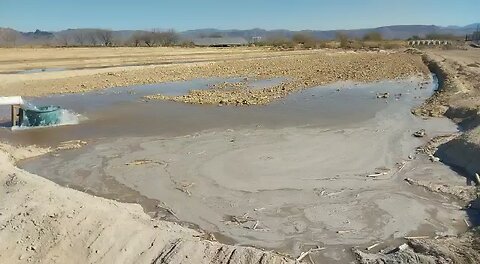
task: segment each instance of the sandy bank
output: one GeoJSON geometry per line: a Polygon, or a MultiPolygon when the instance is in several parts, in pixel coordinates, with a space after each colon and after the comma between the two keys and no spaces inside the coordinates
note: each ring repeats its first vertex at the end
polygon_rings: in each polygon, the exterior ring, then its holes
{"type": "MultiPolygon", "coordinates": [[[[476,181],[474,174],[480,171],[480,132],[479,128],[480,112],[480,57],[477,50],[469,48],[465,50],[454,50],[450,51],[436,50],[427,51],[424,55],[424,59],[432,71],[437,74],[441,82],[440,90],[418,108],[411,110],[415,114],[425,116],[445,116],[456,122],[465,132],[444,142],[430,142],[427,153],[435,154],[443,162],[452,166],[463,173],[467,178],[467,185],[474,185],[469,187],[463,186],[449,186],[441,180],[427,181],[420,182],[408,179],[410,183],[422,186],[433,192],[438,192],[447,195],[453,195],[471,203],[464,209],[470,213],[474,225],[479,225],[478,207],[479,209],[478,186],[474,187],[476,181]]],[[[478,263],[480,259],[480,230],[476,227],[462,235],[445,238],[429,238],[411,239],[405,245],[375,254],[367,254],[356,250],[357,260],[361,263],[465,263],[478,263]]]]}
{"type": "Polygon", "coordinates": [[[16,160],[43,154],[46,150],[31,147],[25,148],[15,148],[1,143],[0,151],[0,262],[5,263],[172,263],[290,263],[288,259],[274,253],[246,247],[228,246],[208,240],[206,235],[173,223],[152,219],[144,213],[139,205],[121,203],[96,197],[70,189],[64,188],[42,178],[19,169],[13,165],[16,160]]]}
{"type": "Polygon", "coordinates": [[[436,93],[421,106],[413,111],[416,114],[430,116],[445,116],[456,122],[466,132],[457,138],[440,146],[436,154],[446,163],[457,167],[463,170],[473,179],[474,174],[480,171],[480,131],[478,126],[480,125],[480,69],[477,65],[480,61],[480,57],[476,56],[479,50],[469,49],[465,51],[431,51],[424,54],[424,59],[431,69],[438,74],[441,84],[441,89],[436,93]]]}
{"type": "Polygon", "coordinates": [[[455,166],[462,169],[470,177],[470,181],[475,182],[476,180],[474,175],[480,173],[480,126],[465,133],[457,138],[450,141],[440,146],[436,153],[437,156],[444,162],[455,166]]]}

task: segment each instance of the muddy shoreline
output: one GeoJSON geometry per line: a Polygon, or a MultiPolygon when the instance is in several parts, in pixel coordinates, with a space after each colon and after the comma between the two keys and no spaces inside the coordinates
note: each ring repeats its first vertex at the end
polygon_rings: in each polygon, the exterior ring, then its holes
{"type": "Polygon", "coordinates": [[[469,223],[470,230],[458,236],[433,238],[412,238],[400,247],[383,251],[377,254],[370,254],[359,250],[355,250],[358,262],[368,264],[389,262],[394,263],[409,263],[413,261],[417,263],[437,263],[441,262],[454,263],[478,263],[480,259],[480,233],[478,212],[480,208],[480,201],[479,190],[480,180],[477,176],[480,172],[480,101],[477,74],[468,71],[460,58],[451,57],[447,59],[434,51],[428,51],[421,56],[430,69],[440,78],[440,89],[420,106],[411,110],[414,114],[427,117],[445,116],[457,123],[464,132],[449,137],[446,142],[438,138],[429,142],[424,153],[437,156],[445,164],[451,165],[453,169],[459,170],[466,178],[467,186],[450,186],[440,182],[418,182],[407,179],[410,183],[444,195],[451,195],[467,202],[465,209],[475,215],[472,219],[473,223],[469,223]]]}
{"type": "MultiPolygon", "coordinates": [[[[36,174],[54,178],[49,178],[60,183],[64,179],[75,178],[79,181],[77,185],[81,185],[81,179],[92,183],[102,189],[103,183],[96,183],[98,179],[92,173],[88,173],[88,168],[96,164],[101,164],[103,173],[120,181],[122,185],[135,189],[135,186],[145,186],[143,192],[150,186],[156,186],[155,182],[142,182],[153,178],[147,175],[156,175],[166,179],[174,177],[172,182],[165,182],[146,193],[148,197],[152,197],[165,202],[167,207],[175,213],[179,218],[192,222],[199,223],[198,218],[192,219],[196,214],[193,207],[188,214],[177,204],[186,204],[193,203],[192,199],[201,201],[205,198],[201,196],[197,197],[202,189],[209,187],[201,182],[216,182],[217,187],[205,193],[211,193],[216,189],[229,189],[228,193],[234,194],[237,199],[228,200],[228,196],[221,199],[229,202],[219,207],[227,209],[230,204],[235,204],[239,200],[250,200],[252,204],[241,210],[229,209],[224,213],[234,216],[241,224],[237,225],[235,221],[230,221],[225,225],[217,223],[217,217],[223,221],[223,213],[205,207],[201,203],[194,207],[205,209],[200,211],[211,211],[210,218],[202,216],[208,222],[216,225],[220,225],[222,234],[228,234],[233,231],[236,236],[242,233],[253,237],[239,240],[240,244],[255,245],[270,248],[274,248],[283,252],[288,252],[295,257],[305,250],[303,243],[316,243],[319,239],[327,249],[322,254],[332,255],[341,253],[349,256],[350,246],[343,247],[351,242],[351,245],[368,244],[370,240],[379,237],[387,238],[391,232],[395,231],[399,226],[388,221],[386,227],[373,218],[361,216],[358,209],[351,208],[341,201],[348,201],[350,196],[357,195],[355,190],[349,190],[354,186],[361,186],[362,192],[358,193],[359,197],[355,207],[361,207],[365,211],[372,210],[386,219],[397,219],[401,221],[402,217],[397,215],[391,206],[395,199],[404,203],[415,209],[405,210],[411,213],[410,218],[416,220],[404,225],[394,233],[398,241],[403,236],[419,234],[435,236],[435,231],[453,234],[451,224],[442,224],[441,226],[431,227],[412,212],[417,212],[419,217],[424,214],[424,218],[437,219],[434,215],[428,216],[421,211],[429,211],[436,207],[440,212],[435,213],[441,216],[438,220],[431,220],[435,223],[450,222],[445,216],[451,214],[450,210],[455,208],[446,209],[439,203],[433,207],[431,203],[419,203],[413,194],[408,190],[408,186],[400,178],[398,183],[393,179],[388,179],[389,175],[402,178],[403,173],[397,174],[395,162],[400,162],[400,158],[406,160],[409,155],[408,149],[413,150],[418,143],[411,145],[412,133],[416,128],[425,127],[426,124],[411,124],[413,117],[409,114],[410,106],[403,103],[415,104],[430,95],[429,90],[417,88],[422,81],[421,77],[412,80],[390,81],[369,84],[376,87],[373,91],[366,85],[361,84],[357,85],[351,84],[349,89],[345,88],[344,92],[337,92],[336,86],[328,88],[324,87],[316,90],[325,92],[319,93],[312,89],[299,94],[298,102],[302,105],[307,104],[306,99],[322,103],[315,108],[321,112],[325,112],[327,108],[336,108],[326,103],[330,97],[340,108],[336,109],[337,112],[342,111],[341,106],[345,103],[351,104],[346,108],[356,113],[354,105],[367,105],[376,109],[390,108],[389,113],[378,114],[362,107],[363,112],[371,113],[373,117],[365,117],[348,126],[354,126],[350,129],[340,128],[322,132],[314,128],[309,129],[299,128],[293,131],[286,129],[280,131],[259,129],[234,131],[224,133],[220,131],[213,135],[202,133],[192,135],[192,139],[176,138],[170,138],[159,146],[158,139],[149,137],[144,139],[122,138],[116,143],[108,143],[94,144],[92,149],[87,146],[85,152],[72,156],[74,160],[61,160],[51,163],[46,159],[40,162],[42,168],[46,164],[58,173],[46,170],[40,171],[28,169],[36,174]],[[260,155],[259,160],[246,160],[241,164],[256,164],[252,169],[266,177],[257,184],[259,190],[253,189],[248,184],[242,183],[240,190],[226,182],[239,182],[234,179],[250,179],[249,175],[239,175],[230,180],[222,179],[221,175],[236,174],[228,169],[217,168],[215,164],[233,164],[230,160],[237,160],[235,153],[247,146],[251,146],[242,151],[254,151],[246,156],[253,157],[260,155]],[[275,160],[285,159],[281,156],[289,156],[288,151],[272,152],[268,146],[267,142],[284,142],[285,146],[279,143],[274,144],[278,148],[286,150],[296,146],[301,146],[302,152],[305,157],[299,160],[305,160],[304,169],[298,171],[298,166],[286,159],[281,166],[277,166],[262,168],[263,164],[274,164],[275,160]],[[365,149],[366,146],[353,148],[358,144],[354,142],[362,142],[370,146],[369,154],[363,153],[365,159],[356,158],[346,163],[358,164],[353,168],[348,169],[344,166],[347,171],[339,172],[334,167],[342,167],[341,162],[348,157],[336,161],[335,156],[345,156],[342,150],[349,149],[350,155],[360,156],[353,154],[360,149],[365,149]],[[274,174],[277,178],[281,177],[285,181],[289,181],[289,176],[284,172],[291,170],[287,168],[294,169],[293,175],[302,175],[305,179],[292,182],[286,187],[281,184],[269,190],[272,184],[266,185],[261,183],[268,179],[268,175],[274,174]],[[189,164],[195,164],[197,160],[202,164],[211,164],[205,168],[201,165],[194,171],[202,171],[206,169],[211,177],[206,177],[205,181],[199,181],[194,174],[188,177],[188,171],[178,171],[179,167],[189,168],[189,164]],[[284,197],[280,202],[291,203],[295,201],[301,201],[301,205],[294,206],[263,204],[260,198],[265,199],[277,192],[275,196],[284,197]],[[386,86],[398,87],[388,91],[392,94],[405,93],[401,98],[375,99],[375,92],[386,91],[386,86]],[[290,211],[297,212],[294,217],[295,221],[291,222],[287,220],[279,222],[282,227],[277,230],[278,221],[274,216],[277,210],[283,211],[288,216],[290,211]],[[406,145],[398,143],[402,147],[393,147],[397,144],[392,144],[386,131],[382,132],[385,127],[389,127],[388,131],[406,131],[398,134],[394,137],[406,141],[406,145]],[[375,167],[384,167],[389,169],[391,173],[384,175],[387,179],[368,179],[367,175],[375,172],[375,167]],[[304,200],[298,199],[298,197],[307,197],[316,203],[324,202],[326,210],[336,216],[321,217],[321,205],[316,205],[304,200]],[[183,165],[178,165],[172,161],[168,161],[170,157],[175,157],[179,155],[184,158],[193,157],[197,158],[183,165]],[[260,220],[256,227],[257,231],[251,229],[255,223],[249,220],[244,223],[240,216],[248,211],[251,217],[260,220]],[[317,223],[312,231],[305,233],[313,232],[317,235],[303,237],[302,230],[314,224],[305,225],[312,221],[317,223]],[[290,237],[299,236],[299,242],[292,241],[292,245],[282,243],[280,237],[285,236],[290,237]],[[355,128],[357,123],[363,120],[366,122],[377,115],[378,121],[363,125],[368,128],[355,128]],[[378,188],[390,190],[396,199],[385,197],[382,193],[377,191],[378,188]],[[326,150],[311,148],[310,144],[318,146],[328,145],[332,151],[324,152],[326,150]],[[221,151],[225,157],[232,156],[221,161],[214,155],[207,153],[215,153],[221,151]],[[366,232],[370,222],[376,223],[378,232],[372,231],[366,232]],[[375,158],[378,153],[382,153],[387,149],[401,149],[391,152],[387,151],[380,160],[375,158]],[[185,139],[192,148],[185,151],[181,156],[179,152],[186,143],[185,139]],[[321,169],[309,164],[325,164],[320,175],[313,175],[321,169]],[[336,213],[337,209],[329,203],[330,199],[334,198],[341,213],[336,213]],[[168,164],[169,177],[162,170],[162,164],[168,164]],[[125,143],[128,147],[123,151],[118,151],[117,147],[125,143]],[[330,179],[331,175],[340,174],[346,178],[330,179]],[[270,240],[255,242],[255,235],[270,240]],[[355,103],[347,98],[365,98],[355,103]],[[336,223],[333,219],[337,217],[347,222],[336,223]],[[325,157],[323,159],[312,161],[313,156],[325,157]],[[125,164],[133,164],[136,159],[140,165],[128,165],[124,168],[125,164]],[[346,143],[334,145],[329,143],[341,141],[346,143]],[[253,209],[272,207],[258,212],[253,209]],[[351,228],[350,225],[356,226],[355,231],[348,232],[351,228]],[[269,228],[273,230],[265,233],[260,230],[269,228]],[[347,234],[339,235],[335,231],[343,232],[347,230],[347,234]],[[311,190],[310,186],[317,186],[317,191],[311,190]],[[167,150],[172,148],[176,149],[175,154],[167,150]],[[416,234],[412,230],[416,231],[416,225],[421,225],[416,234]],[[252,146],[261,146],[266,145],[258,150],[252,146]],[[65,164],[65,167],[59,167],[54,164],[65,164]],[[168,195],[165,197],[155,197],[160,194],[168,195]],[[317,234],[315,230],[322,230],[326,231],[317,234]],[[302,144],[302,142],[310,142],[309,146],[302,144]],[[203,153],[198,156],[188,153],[198,153],[203,153]],[[382,202],[378,201],[379,197],[384,197],[382,202]],[[222,143],[225,136],[227,145],[222,143]],[[350,208],[349,213],[345,212],[346,208],[350,208]],[[207,169],[213,165],[216,169],[207,169]],[[330,245],[328,241],[337,241],[330,245]],[[306,216],[301,216],[304,209],[306,216]],[[415,98],[419,101],[409,102],[415,98]],[[396,120],[395,124],[388,120],[396,120]],[[138,145],[138,141],[146,141],[138,145]],[[231,146],[238,150],[230,150],[231,146]],[[359,160],[367,160],[360,164],[359,160]],[[344,103],[340,98],[346,98],[344,103]],[[359,221],[351,219],[366,219],[359,221]],[[378,139],[371,140],[372,136],[378,139]],[[137,175],[129,178],[128,175],[137,175]],[[355,185],[349,184],[358,181],[355,185]],[[90,153],[95,153],[92,158],[90,153]],[[141,165],[143,160],[146,165],[141,165]],[[398,184],[402,187],[394,187],[398,184]],[[256,192],[260,197],[256,198],[256,192]],[[241,195],[247,195],[243,199],[241,195]],[[338,148],[337,152],[332,150],[338,148]],[[324,173],[326,178],[322,179],[324,173]],[[195,183],[190,187],[191,182],[195,183]],[[230,141],[234,138],[234,143],[230,141]],[[387,148],[382,146],[392,146],[387,148]],[[95,159],[100,156],[100,160],[95,159]],[[153,159],[153,163],[148,162],[153,159]],[[81,167],[76,166],[81,163],[81,167]],[[404,154],[398,154],[398,151],[404,154]],[[388,163],[384,164],[382,160],[388,163]],[[192,195],[191,199],[188,193],[192,195]],[[366,179],[367,183],[363,183],[366,179]],[[184,183],[186,187],[182,187],[184,183]],[[372,232],[376,234],[372,236],[372,232]]],[[[430,165],[424,161],[420,161],[417,165],[407,166],[402,171],[411,173],[421,164],[443,174],[448,171],[442,170],[438,171],[434,163],[430,165]]],[[[208,204],[218,204],[219,200],[207,196],[208,204]]],[[[204,222],[200,220],[202,229],[215,232],[204,222]]],[[[422,190],[417,194],[425,199],[437,200],[434,196],[426,198],[422,190]]],[[[465,217],[455,212],[452,218],[459,219],[465,217]]],[[[226,112],[227,108],[219,108],[212,106],[204,106],[226,112]]],[[[291,105],[292,109],[300,108],[300,105],[291,105]]],[[[453,225],[464,226],[463,222],[458,222],[453,225]]],[[[157,215],[161,217],[166,213],[160,211],[157,215]]],[[[319,258],[321,254],[315,254],[314,259],[319,258]]],[[[386,244],[399,242],[389,240],[386,244]]],[[[142,200],[132,201],[143,204],[142,200]]],[[[269,106],[261,108],[265,111],[269,106]]],[[[167,219],[175,220],[175,216],[167,219]]],[[[230,109],[244,110],[233,107],[230,109]]],[[[435,130],[427,129],[428,133],[435,130]]],[[[263,111],[257,108],[256,112],[263,111]]],[[[380,248],[385,247],[384,242],[380,248]]],[[[348,256],[342,256],[344,260],[348,256]]],[[[289,98],[286,102],[288,107],[289,98]]],[[[112,197],[107,194],[107,198],[112,197]]],[[[232,171],[241,171],[235,169],[232,171]]]]}

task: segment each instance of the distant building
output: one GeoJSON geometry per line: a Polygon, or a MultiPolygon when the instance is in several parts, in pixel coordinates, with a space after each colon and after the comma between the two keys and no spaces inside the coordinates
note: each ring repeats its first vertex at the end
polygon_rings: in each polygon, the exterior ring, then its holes
{"type": "Polygon", "coordinates": [[[227,47],[240,46],[244,46],[249,44],[247,40],[241,37],[218,37],[213,38],[198,38],[193,40],[194,46],[213,47],[227,47]]]}
{"type": "Polygon", "coordinates": [[[250,42],[254,43],[257,43],[262,41],[263,38],[260,36],[255,36],[251,38],[253,40],[250,42]]]}

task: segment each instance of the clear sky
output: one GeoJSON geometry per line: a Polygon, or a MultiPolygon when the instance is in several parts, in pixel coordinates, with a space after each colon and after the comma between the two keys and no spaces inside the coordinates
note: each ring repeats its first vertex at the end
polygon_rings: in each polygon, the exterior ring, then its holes
{"type": "Polygon", "coordinates": [[[31,31],[37,29],[54,31],[69,28],[87,28],[130,29],[172,28],[179,31],[202,28],[237,29],[263,28],[268,29],[288,29],[292,30],[309,29],[327,30],[332,29],[347,29],[373,27],[388,25],[424,24],[429,25],[463,25],[480,22],[480,0],[233,0],[68,0],[0,0],[0,27],[9,27],[23,31],[31,31]]]}

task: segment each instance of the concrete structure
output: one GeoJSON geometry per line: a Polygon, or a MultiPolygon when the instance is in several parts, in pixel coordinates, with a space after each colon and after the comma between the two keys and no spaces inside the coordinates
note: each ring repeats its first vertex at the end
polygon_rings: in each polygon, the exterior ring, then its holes
{"type": "Polygon", "coordinates": [[[193,40],[193,42],[195,46],[213,47],[225,47],[240,46],[244,46],[249,44],[247,40],[241,37],[220,37],[216,38],[198,38],[193,40]]]}
{"type": "Polygon", "coordinates": [[[446,40],[412,40],[407,43],[411,46],[421,46],[419,45],[433,46],[446,45],[451,44],[451,42],[446,40]]]}
{"type": "Polygon", "coordinates": [[[10,105],[11,107],[11,119],[12,127],[14,127],[17,123],[18,112],[22,104],[23,106],[24,102],[21,96],[11,96],[9,97],[0,97],[0,105],[10,105]]]}

